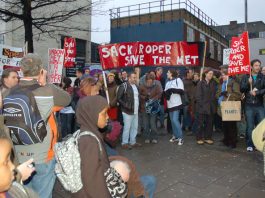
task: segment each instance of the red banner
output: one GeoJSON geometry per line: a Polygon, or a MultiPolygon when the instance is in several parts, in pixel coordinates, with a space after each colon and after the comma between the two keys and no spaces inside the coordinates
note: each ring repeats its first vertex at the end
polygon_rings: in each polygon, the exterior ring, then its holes
{"type": "Polygon", "coordinates": [[[243,32],[241,36],[239,37],[232,37],[231,46],[231,50],[229,58],[229,64],[228,73],[229,75],[244,74],[249,74],[250,72],[250,64],[249,47],[249,43],[248,32],[243,32]]]}
{"type": "Polygon", "coordinates": [[[65,37],[64,42],[65,57],[64,62],[64,67],[68,68],[69,67],[74,67],[75,63],[76,51],[76,43],[75,38],[65,37]]]}
{"type": "Polygon", "coordinates": [[[177,42],[135,42],[133,43],[123,43],[103,45],[99,46],[100,59],[103,69],[108,69],[124,67],[131,66],[199,66],[199,52],[197,43],[177,42]]]}

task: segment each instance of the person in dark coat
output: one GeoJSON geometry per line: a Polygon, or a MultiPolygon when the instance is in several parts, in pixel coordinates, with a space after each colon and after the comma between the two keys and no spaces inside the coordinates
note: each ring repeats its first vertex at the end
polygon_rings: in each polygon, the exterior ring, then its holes
{"type": "Polygon", "coordinates": [[[203,80],[199,82],[196,88],[195,103],[196,101],[196,110],[198,114],[198,124],[197,139],[197,143],[201,145],[205,143],[209,144],[213,144],[212,136],[213,130],[213,118],[216,111],[216,101],[215,97],[216,91],[216,85],[214,81],[212,80],[213,78],[213,70],[209,70],[204,73],[204,75],[203,80]]]}

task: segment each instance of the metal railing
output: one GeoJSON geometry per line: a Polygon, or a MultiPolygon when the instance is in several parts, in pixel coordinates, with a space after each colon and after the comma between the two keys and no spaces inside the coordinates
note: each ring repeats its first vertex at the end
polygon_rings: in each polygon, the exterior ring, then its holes
{"type": "Polygon", "coordinates": [[[214,21],[200,9],[194,4],[191,1],[187,0],[163,0],[159,1],[156,1],[127,6],[110,9],[110,18],[113,19],[119,19],[124,17],[139,16],[145,14],[149,14],[157,12],[160,12],[163,16],[163,12],[167,12],[169,11],[173,12],[175,10],[184,9],[199,19],[207,25],[210,26],[218,26],[218,24],[214,21]]]}

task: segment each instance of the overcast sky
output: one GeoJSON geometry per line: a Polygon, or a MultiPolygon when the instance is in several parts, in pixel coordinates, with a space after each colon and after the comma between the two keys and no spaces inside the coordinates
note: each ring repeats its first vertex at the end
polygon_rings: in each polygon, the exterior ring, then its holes
{"type": "MultiPolygon", "coordinates": [[[[222,25],[229,24],[230,21],[237,20],[239,24],[244,22],[244,4],[245,0],[189,0],[193,3],[203,11],[207,15],[214,20],[217,24],[222,25]]],[[[105,15],[98,15],[92,16],[92,41],[99,43],[105,43],[110,41],[110,22],[109,9],[125,6],[133,5],[148,2],[153,2],[150,0],[129,0],[131,1],[123,0],[109,0],[106,4],[100,7],[101,11],[105,11],[105,15]]],[[[259,21],[261,20],[265,22],[265,13],[264,15],[265,7],[265,0],[248,0],[248,22],[255,21],[259,21]]],[[[173,2],[177,2],[180,0],[172,0],[173,2]]],[[[169,2],[170,0],[165,0],[169,2]]]]}

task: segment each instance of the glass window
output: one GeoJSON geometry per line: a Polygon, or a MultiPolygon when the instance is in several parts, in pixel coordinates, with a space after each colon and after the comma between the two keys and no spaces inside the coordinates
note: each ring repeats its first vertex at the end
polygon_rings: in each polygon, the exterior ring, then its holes
{"type": "Polygon", "coordinates": [[[217,48],[218,46],[218,57],[217,57],[219,62],[220,60],[221,62],[221,57],[222,59],[221,54],[222,54],[221,49],[221,44],[219,42],[217,48]]]}
{"type": "Polygon", "coordinates": [[[192,27],[187,26],[187,42],[194,42],[195,40],[195,36],[194,29],[190,28],[192,27]]]}
{"type": "Polygon", "coordinates": [[[0,34],[0,44],[4,44],[5,43],[4,40],[4,34],[0,34]]]}
{"type": "Polygon", "coordinates": [[[200,41],[202,41],[202,42],[206,40],[206,38],[204,34],[200,33],[200,41]]]}
{"type": "Polygon", "coordinates": [[[265,32],[259,32],[259,38],[265,38],[265,32]]]}
{"type": "Polygon", "coordinates": [[[209,44],[210,50],[210,55],[211,53],[210,58],[214,59],[215,55],[214,54],[214,42],[211,38],[210,41],[210,46],[209,44]]]}

